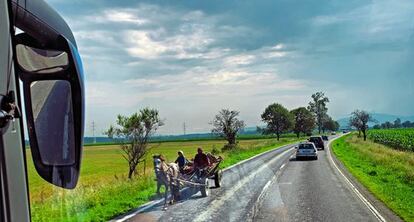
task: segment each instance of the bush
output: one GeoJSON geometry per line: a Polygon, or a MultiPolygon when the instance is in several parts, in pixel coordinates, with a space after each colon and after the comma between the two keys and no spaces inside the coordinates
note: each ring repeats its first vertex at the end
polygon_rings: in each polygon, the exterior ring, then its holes
{"type": "Polygon", "coordinates": [[[225,144],[221,150],[223,151],[221,152],[236,150],[238,148],[238,144],[226,144],[226,146],[225,144]]]}
{"type": "Polygon", "coordinates": [[[216,155],[220,153],[220,150],[215,147],[217,146],[213,145],[213,147],[211,151],[212,154],[215,155],[216,155]]]}

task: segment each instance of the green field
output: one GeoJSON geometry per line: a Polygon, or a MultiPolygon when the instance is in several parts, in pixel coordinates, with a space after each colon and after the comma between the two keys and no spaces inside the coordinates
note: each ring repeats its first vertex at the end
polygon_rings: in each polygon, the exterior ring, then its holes
{"type": "MultiPolygon", "coordinates": [[[[78,186],[73,190],[66,190],[54,187],[43,181],[35,171],[31,159],[28,162],[30,196],[33,221],[104,221],[126,212],[154,198],[155,186],[151,154],[159,153],[164,154],[170,162],[175,161],[177,150],[183,150],[189,160],[195,155],[197,147],[201,146],[208,152],[215,148],[219,150],[226,142],[222,140],[207,140],[205,141],[189,141],[173,142],[151,143],[151,150],[146,160],[146,164],[140,164],[138,173],[131,181],[126,178],[128,165],[121,155],[121,151],[118,145],[90,146],[84,148],[80,180],[78,186]]],[[[248,139],[239,141],[240,149],[231,152],[219,153],[225,159],[221,166],[226,167],[257,154],[273,148],[298,141],[296,137],[287,137],[277,141],[273,139],[248,139]]]]}
{"type": "Polygon", "coordinates": [[[353,134],[342,137],[335,141],[332,146],[334,153],[337,157],[345,166],[364,186],[398,215],[406,221],[414,221],[414,153],[407,151],[400,151],[388,146],[382,145],[369,140],[365,141],[353,134]]]}
{"type": "Polygon", "coordinates": [[[414,128],[408,128],[404,129],[385,129],[369,130],[368,133],[368,137],[375,142],[390,146],[391,147],[397,149],[410,151],[414,151],[414,128]]]}

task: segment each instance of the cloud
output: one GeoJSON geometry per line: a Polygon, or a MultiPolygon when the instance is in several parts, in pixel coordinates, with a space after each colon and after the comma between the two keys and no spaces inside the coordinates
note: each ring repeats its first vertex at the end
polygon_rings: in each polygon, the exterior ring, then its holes
{"type": "Polygon", "coordinates": [[[403,38],[407,38],[407,32],[412,32],[412,19],[414,7],[414,2],[402,0],[389,1],[385,0],[377,0],[369,3],[361,5],[353,9],[333,14],[316,16],[310,21],[315,27],[335,26],[343,25],[345,28],[348,23],[353,28],[346,28],[348,32],[361,37],[369,38],[370,40],[375,39],[376,41],[381,40],[390,39],[395,40],[403,38]]]}
{"type": "Polygon", "coordinates": [[[142,25],[148,23],[149,21],[143,18],[141,18],[137,16],[135,11],[133,10],[106,10],[105,12],[104,10],[104,15],[103,20],[104,22],[108,21],[122,23],[131,23],[139,25],[142,25]]]}
{"type": "Polygon", "coordinates": [[[190,130],[209,130],[208,120],[222,107],[238,109],[249,125],[260,124],[259,114],[265,106],[273,102],[279,102],[290,108],[306,105],[310,95],[316,91],[324,90],[331,100],[330,114],[336,117],[350,112],[351,107],[372,107],[382,112],[392,111],[400,106],[401,112],[410,113],[413,108],[408,95],[412,95],[412,48],[414,2],[401,0],[391,1],[382,0],[368,1],[347,1],[340,4],[330,1],[321,0],[318,7],[314,7],[314,2],[294,4],[289,1],[263,0],[252,2],[228,1],[217,4],[194,4],[187,1],[162,2],[144,1],[135,2],[123,1],[53,1],[64,15],[75,34],[84,64],[87,81],[87,118],[108,126],[118,113],[128,114],[146,106],[158,108],[163,117],[167,118],[167,123],[160,133],[176,133],[180,131],[183,121],[187,121],[190,130]],[[385,98],[397,97],[407,105],[384,102],[385,98]]]}

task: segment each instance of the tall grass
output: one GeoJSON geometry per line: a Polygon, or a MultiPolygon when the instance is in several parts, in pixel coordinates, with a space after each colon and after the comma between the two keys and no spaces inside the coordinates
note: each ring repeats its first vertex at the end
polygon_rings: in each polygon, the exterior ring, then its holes
{"type": "Polygon", "coordinates": [[[107,221],[115,216],[126,212],[131,209],[144,203],[154,197],[155,187],[155,182],[152,177],[129,180],[123,177],[108,184],[102,184],[91,186],[81,186],[76,188],[76,192],[66,190],[58,188],[54,188],[55,195],[51,198],[41,201],[31,203],[32,217],[32,221],[107,221]]]}

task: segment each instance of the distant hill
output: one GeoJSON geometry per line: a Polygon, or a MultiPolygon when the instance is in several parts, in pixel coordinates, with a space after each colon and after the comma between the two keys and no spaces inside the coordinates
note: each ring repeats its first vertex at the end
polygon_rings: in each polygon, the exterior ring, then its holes
{"type": "MultiPolygon", "coordinates": [[[[376,124],[380,124],[386,122],[386,121],[393,122],[398,118],[400,118],[402,122],[407,121],[414,121],[414,116],[403,116],[387,114],[377,113],[370,113],[372,116],[377,122],[378,123],[371,122],[368,124],[370,127],[376,124]]],[[[343,129],[348,128],[349,120],[349,118],[350,116],[342,118],[341,118],[337,120],[340,125],[340,128],[343,129]]]]}

